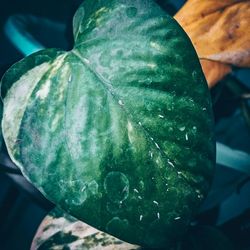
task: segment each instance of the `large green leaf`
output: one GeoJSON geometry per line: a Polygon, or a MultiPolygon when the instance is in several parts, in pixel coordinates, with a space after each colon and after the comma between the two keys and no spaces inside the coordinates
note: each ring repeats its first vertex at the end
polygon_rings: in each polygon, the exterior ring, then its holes
{"type": "Polygon", "coordinates": [[[13,66],[2,79],[2,96],[4,100],[3,131],[9,154],[25,175],[46,197],[76,217],[97,228],[129,242],[153,247],[160,246],[169,246],[182,236],[208,190],[213,172],[214,158],[213,122],[209,92],[198,59],[189,39],[180,26],[153,1],[144,1],[104,0],[94,1],[86,0],[76,13],[73,22],[74,28],[75,46],[71,51],[61,52],[53,49],[35,53],[13,66]]]}

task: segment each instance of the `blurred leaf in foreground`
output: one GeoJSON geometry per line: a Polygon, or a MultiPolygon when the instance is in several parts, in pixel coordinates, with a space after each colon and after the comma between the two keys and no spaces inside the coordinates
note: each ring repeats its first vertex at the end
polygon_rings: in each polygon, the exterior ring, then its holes
{"type": "Polygon", "coordinates": [[[79,249],[84,250],[93,249],[91,250],[96,250],[100,249],[105,250],[125,250],[140,249],[140,247],[135,245],[130,244],[122,241],[110,235],[100,231],[80,221],[56,208],[49,213],[45,218],[41,224],[34,238],[32,243],[31,250],[63,250],[61,249],[75,250],[79,249]]]}
{"type": "Polygon", "coordinates": [[[191,39],[198,54],[200,59],[202,59],[202,64],[209,86],[211,87],[219,80],[230,71],[230,65],[241,67],[250,67],[250,61],[250,1],[228,0],[219,1],[213,0],[208,1],[198,0],[189,0],[175,16],[175,18],[185,30],[191,39]],[[218,64],[217,62],[221,62],[223,64],[218,64]],[[209,67],[211,71],[206,70],[209,67]]]}

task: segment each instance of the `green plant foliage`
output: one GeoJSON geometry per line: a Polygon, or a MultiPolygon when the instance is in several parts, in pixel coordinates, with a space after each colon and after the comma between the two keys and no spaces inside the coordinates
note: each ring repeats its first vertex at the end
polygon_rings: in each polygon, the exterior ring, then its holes
{"type": "Polygon", "coordinates": [[[67,52],[51,49],[38,52],[22,60],[10,68],[2,79],[1,93],[4,100],[3,132],[9,155],[27,178],[49,199],[79,219],[97,228],[129,242],[152,247],[171,246],[185,233],[187,226],[207,193],[213,173],[215,146],[213,136],[213,123],[211,105],[208,89],[196,54],[189,39],[180,26],[153,1],[143,1],[103,0],[95,1],[85,0],[76,13],[73,22],[75,45],[73,49],[67,52]]]}
{"type": "Polygon", "coordinates": [[[247,174],[250,175],[250,154],[247,153],[239,150],[235,150],[225,145],[218,142],[216,145],[217,148],[217,152],[216,163],[236,170],[247,174]]]}
{"type": "Polygon", "coordinates": [[[234,248],[230,240],[228,239],[224,233],[215,227],[207,226],[197,226],[193,228],[186,234],[184,241],[182,242],[181,249],[186,250],[233,250],[234,248]]]}

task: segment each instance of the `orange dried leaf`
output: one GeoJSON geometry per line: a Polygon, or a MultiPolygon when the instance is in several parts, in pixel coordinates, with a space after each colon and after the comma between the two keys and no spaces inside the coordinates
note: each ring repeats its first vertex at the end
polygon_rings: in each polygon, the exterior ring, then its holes
{"type": "Polygon", "coordinates": [[[237,0],[189,0],[176,15],[175,18],[185,30],[191,39],[200,58],[221,62],[226,64],[230,64],[242,67],[250,67],[250,1],[248,0],[243,1],[237,0]]]}
{"type": "Polygon", "coordinates": [[[232,71],[231,66],[229,65],[214,61],[212,61],[205,59],[201,59],[200,62],[208,84],[209,88],[213,87],[219,81],[226,75],[232,71]]]}

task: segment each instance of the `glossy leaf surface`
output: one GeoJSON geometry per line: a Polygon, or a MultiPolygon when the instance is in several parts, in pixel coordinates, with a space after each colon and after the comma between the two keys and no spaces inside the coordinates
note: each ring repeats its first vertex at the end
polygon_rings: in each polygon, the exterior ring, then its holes
{"type": "Polygon", "coordinates": [[[197,57],[189,39],[177,23],[152,1],[141,1],[106,0],[94,1],[86,0],[78,10],[73,20],[75,45],[71,51],[63,52],[53,49],[38,52],[28,57],[11,67],[2,80],[2,95],[4,103],[3,131],[9,154],[25,175],[46,197],[76,217],[97,228],[129,242],[152,247],[169,246],[182,236],[208,190],[213,172],[214,158],[213,122],[210,99],[206,83],[197,57]]]}

